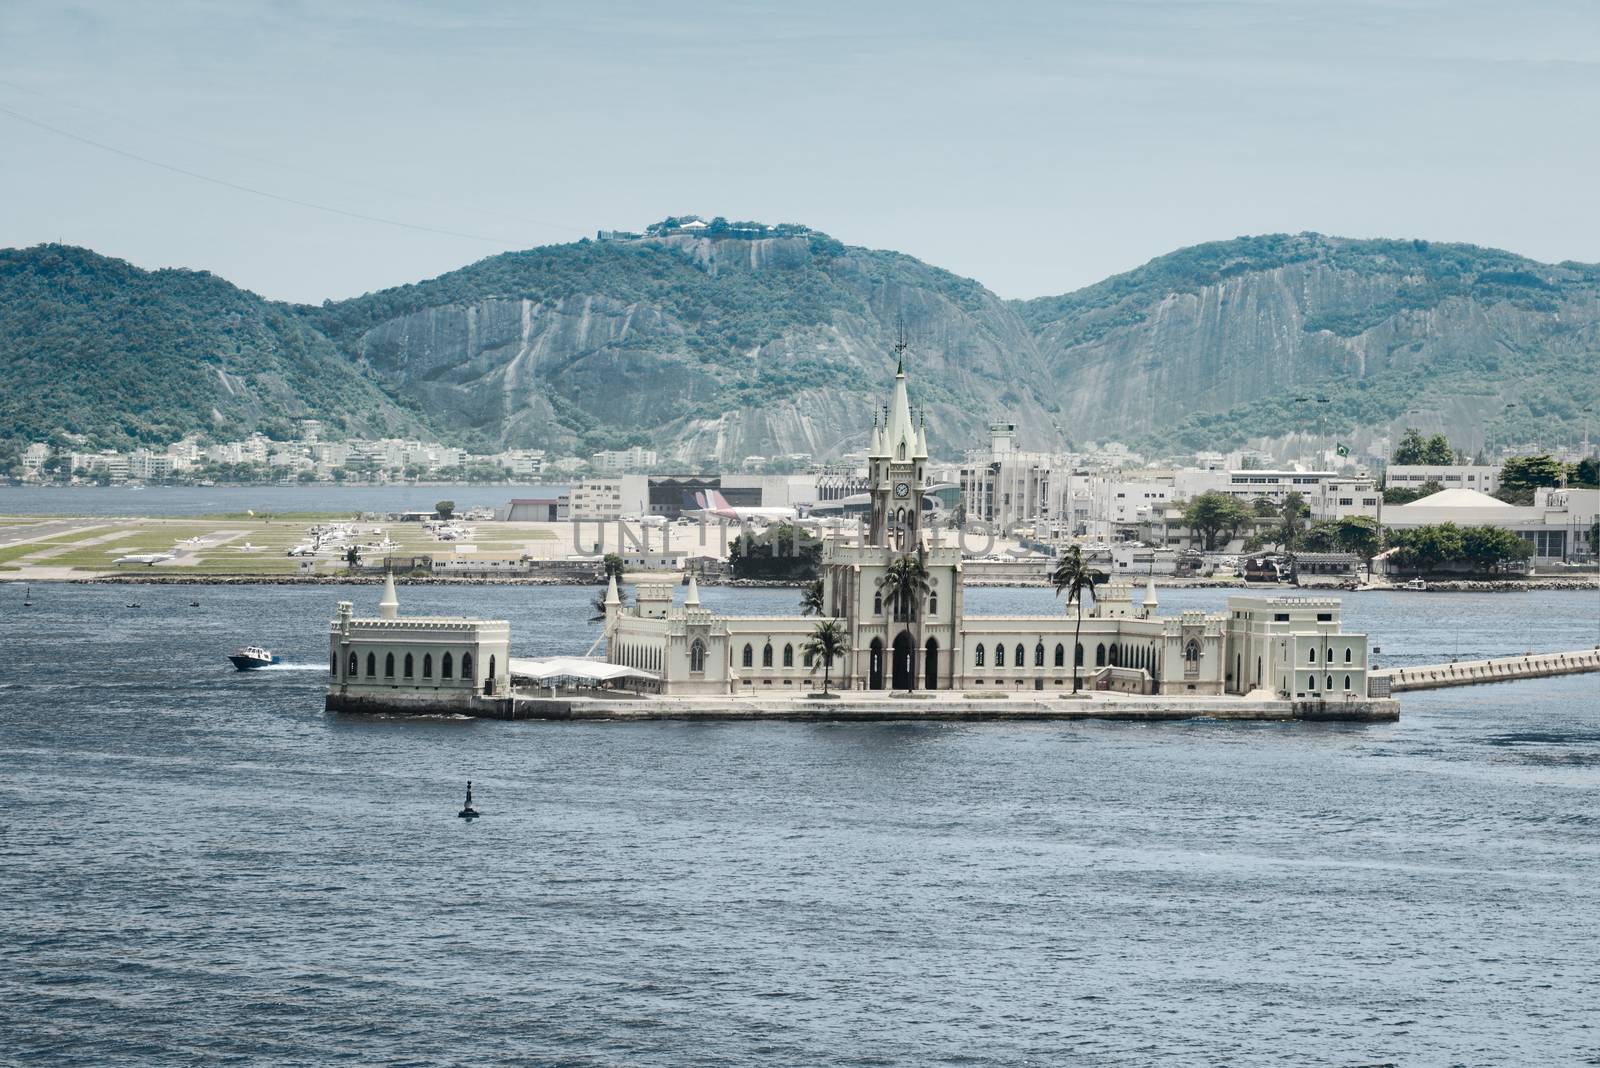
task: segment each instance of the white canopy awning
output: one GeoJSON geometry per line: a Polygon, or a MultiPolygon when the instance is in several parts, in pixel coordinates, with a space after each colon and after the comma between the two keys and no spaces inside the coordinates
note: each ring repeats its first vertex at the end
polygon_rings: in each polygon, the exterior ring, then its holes
{"type": "Polygon", "coordinates": [[[509,670],[513,678],[528,679],[543,685],[565,680],[576,680],[589,683],[626,680],[658,680],[658,675],[632,667],[610,663],[602,660],[577,657],[558,657],[539,659],[512,657],[509,661],[509,670]]]}

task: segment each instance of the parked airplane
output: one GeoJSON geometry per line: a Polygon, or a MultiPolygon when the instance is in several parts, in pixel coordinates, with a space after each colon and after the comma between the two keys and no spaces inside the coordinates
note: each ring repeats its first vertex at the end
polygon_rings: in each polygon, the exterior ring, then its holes
{"type": "Polygon", "coordinates": [[[700,518],[730,522],[767,524],[777,522],[791,522],[799,518],[799,512],[793,507],[735,507],[729,504],[718,490],[695,492],[696,509],[688,510],[688,514],[700,518]]]}
{"type": "Polygon", "coordinates": [[[152,566],[175,558],[177,554],[173,552],[166,552],[162,553],[134,554],[119,557],[114,561],[114,565],[133,564],[152,566]]]}

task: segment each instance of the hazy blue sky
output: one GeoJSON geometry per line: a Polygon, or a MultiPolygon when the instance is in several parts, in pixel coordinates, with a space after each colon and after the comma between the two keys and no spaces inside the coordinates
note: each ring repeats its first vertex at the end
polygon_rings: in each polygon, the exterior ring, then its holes
{"type": "Polygon", "coordinates": [[[1354,236],[1415,236],[1499,246],[1545,260],[1600,260],[1600,3],[1133,0],[1026,4],[850,3],[261,3],[0,1],[0,108],[128,153],[289,198],[488,239],[419,232],[318,211],[203,182],[69,139],[0,111],[0,246],[66,240],[150,266],[203,267],[271,297],[321,301],[427,277],[501,250],[565,241],[685,212],[811,224],[849,243],[902,250],[1017,298],[1068,291],[1187,244],[1251,233],[1310,230],[1354,236]]]}

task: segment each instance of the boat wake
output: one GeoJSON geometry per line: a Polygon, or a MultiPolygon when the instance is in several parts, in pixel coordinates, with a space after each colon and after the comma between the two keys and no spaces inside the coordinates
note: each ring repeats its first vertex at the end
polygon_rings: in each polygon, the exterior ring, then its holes
{"type": "Polygon", "coordinates": [[[254,670],[265,672],[270,671],[274,672],[281,671],[327,671],[327,665],[316,663],[280,663],[267,666],[263,666],[254,670]]]}

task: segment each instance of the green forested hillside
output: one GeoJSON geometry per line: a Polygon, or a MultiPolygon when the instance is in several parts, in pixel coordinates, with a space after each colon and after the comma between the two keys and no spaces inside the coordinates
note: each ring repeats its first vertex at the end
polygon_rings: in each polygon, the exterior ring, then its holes
{"type": "Polygon", "coordinates": [[[207,273],[173,270],[149,272],[80,248],[53,245],[0,251],[0,434],[14,439],[43,440],[59,432],[84,435],[97,447],[166,443],[194,430],[235,437],[258,429],[288,432],[291,419],[314,416],[343,429],[366,431],[401,430],[419,425],[331,343],[287,306],[271,303],[207,273]]]}
{"type": "Polygon", "coordinates": [[[1600,405],[1600,266],[1585,264],[1544,265],[1500,250],[1423,241],[1355,240],[1300,234],[1242,238],[1187,248],[1075,293],[1018,304],[1051,377],[1067,386],[1060,399],[1067,421],[1097,436],[1121,436],[1160,448],[1213,448],[1296,434],[1372,439],[1405,422],[1430,426],[1473,448],[1570,433],[1582,424],[1584,408],[1600,405]]]}
{"type": "Polygon", "coordinates": [[[1186,248],[1072,294],[1023,302],[1004,302],[979,284],[897,253],[852,247],[815,232],[752,236],[671,235],[555,246],[496,256],[427,281],[311,308],[272,304],[206,273],[143,270],[84,250],[55,246],[0,252],[0,437],[33,440],[61,431],[86,435],[95,446],[167,441],[194,429],[226,437],[311,415],[352,434],[422,433],[474,447],[539,446],[565,454],[647,442],[684,467],[801,452],[821,457],[861,448],[890,370],[889,345],[904,330],[935,449],[949,457],[982,443],[990,419],[1014,420],[1028,448],[1119,438],[1154,453],[1228,447],[1259,439],[1343,439],[1359,447],[1408,424],[1444,432],[1465,449],[1579,432],[1587,408],[1600,410],[1600,266],[1538,263],[1499,250],[1419,241],[1353,240],[1306,234],[1241,238],[1186,248]]]}

